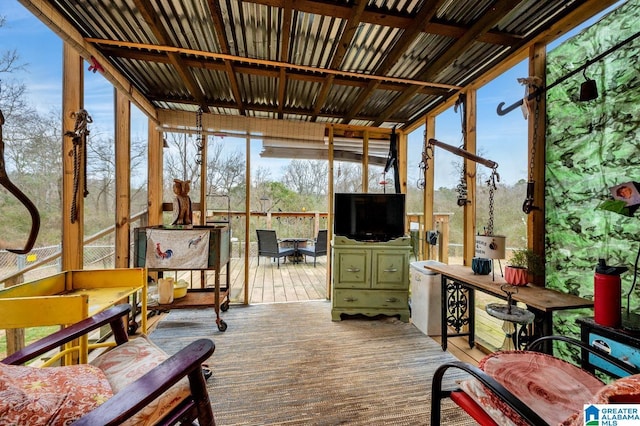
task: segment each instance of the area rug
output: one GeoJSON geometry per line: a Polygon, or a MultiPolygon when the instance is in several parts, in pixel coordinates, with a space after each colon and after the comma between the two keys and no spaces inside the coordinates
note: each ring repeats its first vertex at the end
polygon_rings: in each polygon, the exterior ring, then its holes
{"type": "MultiPolygon", "coordinates": [[[[153,341],[171,354],[195,339],[203,337],[212,339],[216,345],[215,353],[208,362],[214,373],[208,381],[208,389],[218,426],[235,425],[429,425],[431,379],[434,371],[441,363],[455,359],[451,354],[442,351],[439,345],[412,325],[387,317],[373,319],[352,317],[336,322],[331,321],[329,301],[306,302],[236,306],[221,314],[228,326],[226,332],[217,331],[214,309],[172,310],[150,335],[153,341]]],[[[443,425],[475,424],[460,410],[448,401],[443,404],[443,425]]],[[[452,385],[458,377],[448,374],[447,383],[452,385]]]]}

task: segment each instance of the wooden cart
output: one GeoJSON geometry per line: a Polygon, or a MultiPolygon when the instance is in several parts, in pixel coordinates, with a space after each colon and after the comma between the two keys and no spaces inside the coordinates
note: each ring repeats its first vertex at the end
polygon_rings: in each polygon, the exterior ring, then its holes
{"type": "Polygon", "coordinates": [[[161,276],[164,271],[193,270],[201,270],[202,289],[188,289],[186,297],[174,300],[171,304],[163,304],[150,307],[150,309],[165,310],[188,308],[199,308],[214,307],[218,329],[223,332],[228,328],[226,322],[220,318],[220,310],[225,311],[229,309],[230,271],[230,228],[228,224],[221,224],[210,226],[194,226],[188,229],[175,228],[159,226],[135,228],[134,232],[135,236],[134,247],[134,265],[146,267],[148,271],[158,271],[161,276]],[[173,233],[178,233],[188,230],[209,231],[209,241],[207,265],[196,268],[183,268],[177,267],[165,268],[149,267],[147,259],[147,233],[148,229],[163,230],[173,233]],[[206,286],[206,271],[214,271],[214,289],[206,286]],[[221,286],[220,279],[222,267],[226,267],[226,282],[224,287],[221,286]]]}

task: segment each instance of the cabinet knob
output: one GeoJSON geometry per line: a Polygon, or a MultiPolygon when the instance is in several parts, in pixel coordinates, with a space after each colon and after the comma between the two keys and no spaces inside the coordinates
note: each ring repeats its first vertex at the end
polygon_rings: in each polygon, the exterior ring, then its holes
{"type": "Polygon", "coordinates": [[[360,272],[360,269],[355,267],[349,267],[351,268],[347,268],[348,273],[349,272],[353,272],[355,273],[360,272]]]}
{"type": "Polygon", "coordinates": [[[357,298],[351,297],[347,297],[343,300],[346,302],[353,302],[357,301],[357,298]]]}
{"type": "Polygon", "coordinates": [[[394,297],[390,297],[392,298],[389,298],[385,301],[391,303],[395,303],[399,301],[400,300],[394,297]]]}
{"type": "Polygon", "coordinates": [[[396,268],[392,265],[390,267],[384,270],[384,272],[398,272],[398,269],[396,268]]]}

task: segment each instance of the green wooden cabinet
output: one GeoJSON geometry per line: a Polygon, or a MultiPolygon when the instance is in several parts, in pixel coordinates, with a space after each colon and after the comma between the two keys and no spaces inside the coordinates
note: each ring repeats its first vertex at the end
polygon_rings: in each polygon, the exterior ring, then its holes
{"type": "Polygon", "coordinates": [[[343,314],[350,315],[360,314],[370,316],[380,315],[397,316],[404,322],[408,322],[410,316],[408,304],[410,237],[404,237],[385,242],[365,242],[352,240],[342,236],[335,236],[333,241],[332,320],[339,321],[343,314]]]}

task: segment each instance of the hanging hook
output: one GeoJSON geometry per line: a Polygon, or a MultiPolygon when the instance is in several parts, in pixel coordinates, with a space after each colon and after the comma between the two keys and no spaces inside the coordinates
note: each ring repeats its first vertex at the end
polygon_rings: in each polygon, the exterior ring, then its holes
{"type": "MultiPolygon", "coordinates": [[[[619,49],[623,46],[629,43],[640,36],[640,32],[638,32],[610,48],[604,52],[592,59],[587,61],[585,64],[566,74],[546,87],[547,88],[542,87],[529,94],[526,98],[527,100],[531,100],[540,96],[550,89],[563,82],[574,75],[585,69],[592,64],[599,61],[611,53],[619,49]]],[[[503,116],[517,108],[523,104],[524,99],[521,99],[504,109],[503,110],[504,102],[500,103],[497,108],[497,114],[503,116]]]]}
{"type": "Polygon", "coordinates": [[[40,216],[37,208],[29,198],[17,187],[11,182],[6,171],[4,155],[4,144],[2,136],[2,127],[4,124],[4,117],[0,109],[0,184],[4,187],[23,204],[31,215],[32,222],[30,231],[24,248],[20,249],[5,249],[8,251],[17,254],[25,254],[31,251],[38,235],[40,224],[40,216]]]}

